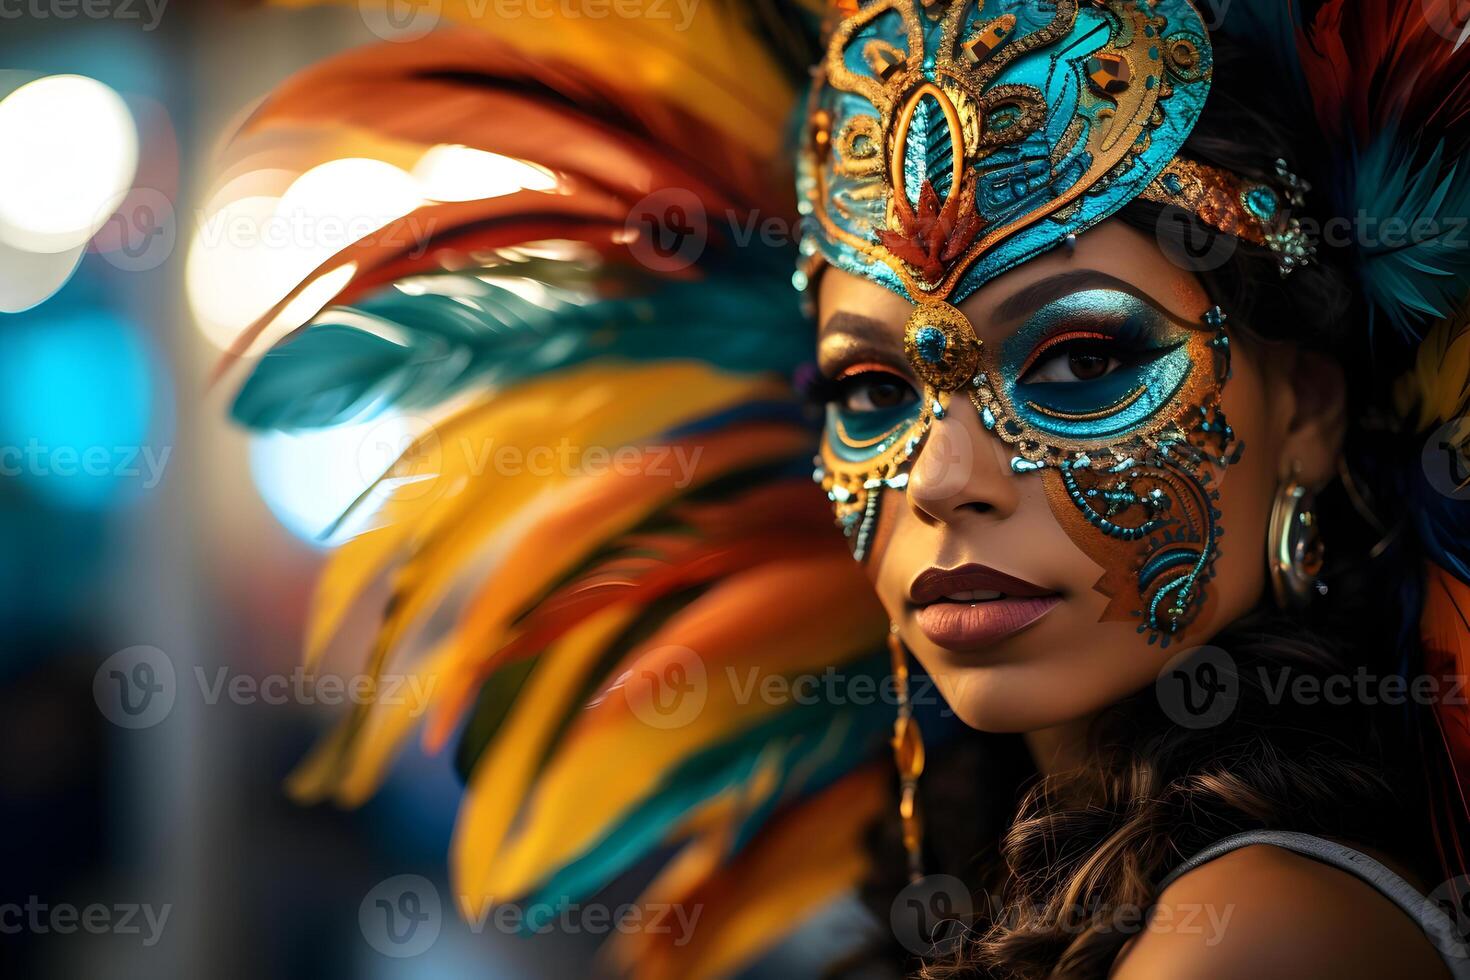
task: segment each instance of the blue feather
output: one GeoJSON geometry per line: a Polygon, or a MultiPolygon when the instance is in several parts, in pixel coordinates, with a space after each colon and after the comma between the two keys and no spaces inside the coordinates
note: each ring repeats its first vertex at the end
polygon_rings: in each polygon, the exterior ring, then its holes
{"type": "Polygon", "coordinates": [[[1357,190],[1354,213],[1374,220],[1377,224],[1359,227],[1364,292],[1376,310],[1382,311],[1402,334],[1418,339],[1422,328],[1457,313],[1470,275],[1470,232],[1466,232],[1470,209],[1470,170],[1446,159],[1442,142],[1424,159],[1413,143],[1399,140],[1393,130],[1385,130],[1359,158],[1354,184],[1357,190]],[[1384,228],[1387,221],[1394,221],[1398,230],[1384,228]]]}
{"type": "Polygon", "coordinates": [[[266,354],[237,395],[231,413],[238,422],[250,428],[292,430],[319,428],[366,418],[389,407],[419,409],[439,404],[470,386],[507,386],[600,357],[636,360],[699,359],[733,372],[776,372],[789,376],[811,354],[812,330],[789,283],[769,276],[716,275],[702,281],[665,283],[639,295],[587,301],[575,292],[549,287],[534,301],[505,286],[464,276],[450,276],[451,290],[413,295],[392,286],[355,306],[329,309],[310,325],[266,354]]]}

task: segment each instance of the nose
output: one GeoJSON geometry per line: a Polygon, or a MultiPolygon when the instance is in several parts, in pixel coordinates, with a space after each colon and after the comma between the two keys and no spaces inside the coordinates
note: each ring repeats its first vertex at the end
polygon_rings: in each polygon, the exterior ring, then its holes
{"type": "Polygon", "coordinates": [[[1014,513],[1020,500],[1015,477],[1008,463],[1011,453],[1003,442],[984,428],[972,403],[961,394],[951,399],[949,408],[942,419],[935,419],[910,469],[907,497],[908,503],[920,519],[932,525],[947,524],[970,518],[1001,520],[1014,513]]]}

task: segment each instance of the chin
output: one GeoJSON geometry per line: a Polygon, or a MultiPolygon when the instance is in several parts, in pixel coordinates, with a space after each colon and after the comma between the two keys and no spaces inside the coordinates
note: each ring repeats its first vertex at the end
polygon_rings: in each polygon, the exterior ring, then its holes
{"type": "Polygon", "coordinates": [[[1162,649],[1143,642],[1132,623],[1097,624],[1093,609],[1069,609],[1066,603],[1049,622],[985,650],[961,653],[941,647],[918,635],[909,647],[934,681],[937,693],[964,724],[978,730],[997,733],[1023,733],[1043,730],[1089,718],[1113,704],[1154,684],[1161,669],[1183,647],[1162,649]],[[1088,621],[1086,630],[1075,630],[1071,612],[1088,621]]]}
{"type": "Polygon", "coordinates": [[[1021,662],[957,667],[953,665],[937,666],[929,669],[937,690],[949,708],[968,727],[992,733],[1023,733],[1051,728],[1087,717],[1107,706],[1108,701],[1089,696],[1098,693],[1067,681],[1063,669],[1021,662]]]}

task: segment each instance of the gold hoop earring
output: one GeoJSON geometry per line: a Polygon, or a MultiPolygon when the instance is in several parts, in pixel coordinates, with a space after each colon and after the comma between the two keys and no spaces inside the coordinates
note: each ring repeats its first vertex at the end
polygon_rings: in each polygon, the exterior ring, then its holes
{"type": "Polygon", "coordinates": [[[1278,488],[1273,504],[1267,538],[1268,563],[1277,605],[1283,610],[1304,607],[1317,595],[1326,593],[1326,586],[1319,578],[1323,565],[1325,548],[1316,514],[1314,494],[1296,478],[1301,464],[1293,465],[1292,474],[1283,480],[1278,488]]]}
{"type": "Polygon", "coordinates": [[[922,849],[923,825],[916,787],[925,763],[924,745],[918,723],[913,717],[910,699],[907,653],[898,635],[898,625],[891,624],[888,639],[897,698],[897,711],[891,743],[900,780],[899,810],[902,822],[903,842],[907,856],[910,881],[917,881],[923,877],[922,849]]]}

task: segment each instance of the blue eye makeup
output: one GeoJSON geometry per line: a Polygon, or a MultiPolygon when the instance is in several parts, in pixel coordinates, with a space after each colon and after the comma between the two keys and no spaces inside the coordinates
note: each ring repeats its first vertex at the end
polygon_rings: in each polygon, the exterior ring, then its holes
{"type": "Polygon", "coordinates": [[[1008,399],[1021,425],[1072,441],[1085,442],[1115,439],[1149,422],[1188,381],[1193,364],[1187,345],[1189,331],[1141,299],[1117,290],[1098,289],[1075,293],[1043,306],[1001,345],[1000,372],[1008,399]]]}
{"type": "Polygon", "coordinates": [[[888,452],[899,439],[903,438],[921,414],[919,396],[908,382],[890,371],[876,369],[851,372],[836,380],[821,382],[820,400],[826,403],[828,441],[838,457],[849,462],[863,462],[888,452]]]}

